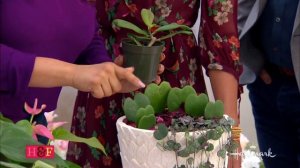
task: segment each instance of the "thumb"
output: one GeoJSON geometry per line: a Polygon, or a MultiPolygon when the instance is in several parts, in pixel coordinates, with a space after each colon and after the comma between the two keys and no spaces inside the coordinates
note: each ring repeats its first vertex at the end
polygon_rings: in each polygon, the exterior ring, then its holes
{"type": "Polygon", "coordinates": [[[260,77],[265,84],[271,84],[272,83],[272,79],[268,72],[264,69],[263,69],[260,74],[260,77]]]}
{"type": "Polygon", "coordinates": [[[124,59],[123,55],[120,55],[116,57],[114,61],[114,63],[120,66],[124,65],[123,64],[124,59]]]}
{"type": "Polygon", "coordinates": [[[129,68],[125,68],[128,72],[133,73],[134,71],[134,67],[127,67],[129,68]]]}

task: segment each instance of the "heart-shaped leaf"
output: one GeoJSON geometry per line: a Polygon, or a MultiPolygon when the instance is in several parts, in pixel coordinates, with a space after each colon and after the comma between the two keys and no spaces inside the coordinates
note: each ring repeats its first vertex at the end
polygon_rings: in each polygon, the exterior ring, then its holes
{"type": "Polygon", "coordinates": [[[205,111],[204,115],[205,119],[211,119],[222,118],[224,114],[224,105],[222,101],[218,100],[215,103],[211,102],[208,103],[205,109],[205,111]]]}
{"type": "Polygon", "coordinates": [[[156,123],[156,119],[154,115],[155,114],[148,114],[150,115],[143,116],[139,121],[138,128],[143,129],[149,129],[153,127],[156,123]]]}
{"type": "Polygon", "coordinates": [[[133,100],[130,98],[126,98],[124,102],[123,109],[125,114],[128,121],[134,122],[136,121],[136,117],[137,111],[139,107],[137,103],[133,100]]]}
{"type": "Polygon", "coordinates": [[[179,109],[182,103],[181,93],[181,89],[175,87],[171,89],[168,95],[167,102],[167,106],[169,111],[171,112],[175,111],[179,109]]]}
{"type": "Polygon", "coordinates": [[[149,105],[144,108],[139,108],[137,112],[136,120],[136,124],[139,125],[139,123],[140,119],[144,116],[148,116],[146,115],[153,114],[154,116],[154,110],[152,106],[150,105],[149,105]]]}
{"type": "Polygon", "coordinates": [[[192,86],[186,85],[188,86],[186,86],[181,89],[181,94],[180,92],[181,96],[182,102],[185,102],[186,98],[190,95],[196,95],[197,94],[195,90],[192,86]]]}
{"type": "Polygon", "coordinates": [[[165,138],[168,134],[168,128],[164,125],[166,124],[158,124],[158,128],[159,129],[155,130],[154,134],[154,138],[157,140],[161,140],[165,138]]]}
{"type": "Polygon", "coordinates": [[[145,95],[141,93],[137,93],[136,95],[135,93],[134,100],[136,103],[140,108],[143,107],[143,108],[149,105],[150,105],[150,101],[148,97],[145,95]]]}
{"type": "Polygon", "coordinates": [[[193,117],[199,117],[204,116],[205,107],[209,101],[209,99],[207,95],[203,93],[202,93],[198,96],[194,94],[189,95],[185,101],[185,112],[189,115],[193,117]]]}
{"type": "Polygon", "coordinates": [[[153,107],[156,114],[159,113],[163,112],[164,110],[167,106],[167,100],[168,94],[171,89],[171,87],[169,83],[164,81],[159,86],[156,84],[152,83],[148,85],[145,91],[145,95],[149,98],[152,106],[153,107]]]}

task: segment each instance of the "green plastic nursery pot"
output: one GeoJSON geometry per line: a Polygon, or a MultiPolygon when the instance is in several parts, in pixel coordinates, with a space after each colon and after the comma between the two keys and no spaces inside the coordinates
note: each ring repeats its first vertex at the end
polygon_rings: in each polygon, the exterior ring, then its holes
{"type": "Polygon", "coordinates": [[[131,41],[127,40],[123,40],[122,43],[122,48],[124,56],[124,66],[127,67],[134,67],[135,71],[134,72],[135,75],[140,78],[140,80],[146,84],[148,84],[155,80],[157,73],[161,53],[164,45],[162,43],[158,42],[154,44],[154,45],[150,47],[144,46],[138,46],[132,43],[131,41]]]}

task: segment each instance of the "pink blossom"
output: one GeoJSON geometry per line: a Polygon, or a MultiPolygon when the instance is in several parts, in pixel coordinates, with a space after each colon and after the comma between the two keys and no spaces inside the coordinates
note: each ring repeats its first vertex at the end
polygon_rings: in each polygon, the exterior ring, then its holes
{"type": "Polygon", "coordinates": [[[43,125],[37,124],[39,125],[35,125],[31,126],[33,127],[33,135],[32,135],[35,140],[37,140],[37,135],[39,135],[49,138],[50,140],[54,140],[54,138],[52,134],[48,129],[48,128],[43,125]]]}
{"type": "Polygon", "coordinates": [[[24,107],[26,112],[32,115],[36,115],[43,111],[46,107],[46,105],[44,104],[40,107],[42,108],[37,108],[38,103],[38,99],[36,98],[34,103],[34,107],[33,108],[31,107],[25,102],[24,107]]]}

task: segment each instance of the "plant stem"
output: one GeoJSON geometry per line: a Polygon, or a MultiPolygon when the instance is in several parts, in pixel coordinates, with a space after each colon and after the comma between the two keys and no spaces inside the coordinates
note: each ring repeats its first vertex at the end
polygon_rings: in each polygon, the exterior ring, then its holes
{"type": "Polygon", "coordinates": [[[32,123],[34,116],[32,113],[30,120],[30,124],[32,124],[32,123]]]}
{"type": "Polygon", "coordinates": [[[48,141],[47,145],[50,145],[51,141],[49,138],[48,141]]]}
{"type": "Polygon", "coordinates": [[[150,47],[157,41],[157,38],[153,36],[151,36],[151,40],[147,46],[150,47]]]}

